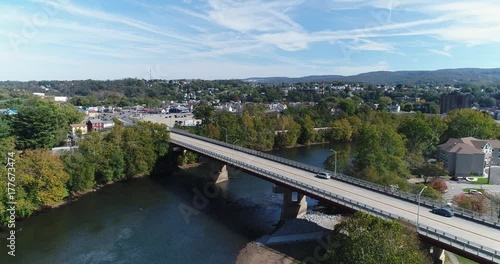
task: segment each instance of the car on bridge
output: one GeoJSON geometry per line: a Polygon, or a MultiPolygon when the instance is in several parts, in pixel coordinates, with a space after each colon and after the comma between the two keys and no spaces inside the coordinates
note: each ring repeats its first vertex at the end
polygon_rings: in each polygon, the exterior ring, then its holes
{"type": "Polygon", "coordinates": [[[452,217],[454,214],[451,209],[445,208],[433,208],[431,212],[436,214],[448,217],[452,217]]]}
{"type": "Polygon", "coordinates": [[[330,173],[326,172],[319,172],[316,176],[316,177],[326,179],[330,179],[331,177],[330,173]]]}

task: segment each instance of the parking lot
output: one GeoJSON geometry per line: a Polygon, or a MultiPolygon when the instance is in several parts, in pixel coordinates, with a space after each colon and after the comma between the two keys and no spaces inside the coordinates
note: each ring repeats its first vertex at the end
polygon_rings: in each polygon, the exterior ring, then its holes
{"type": "Polygon", "coordinates": [[[197,122],[201,124],[201,120],[198,120],[194,119],[194,115],[190,113],[177,113],[173,114],[148,114],[140,116],[134,117],[141,121],[150,121],[154,123],[158,123],[165,124],[170,127],[173,127],[176,123],[176,122],[182,125],[183,124],[191,124],[196,125],[197,122]]]}

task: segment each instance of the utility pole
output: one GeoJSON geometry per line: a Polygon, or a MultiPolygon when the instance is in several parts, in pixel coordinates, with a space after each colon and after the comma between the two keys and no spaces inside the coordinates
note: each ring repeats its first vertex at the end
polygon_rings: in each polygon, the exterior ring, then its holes
{"type": "Polygon", "coordinates": [[[489,164],[488,177],[487,184],[490,184],[491,170],[491,158],[490,156],[489,164]]]}
{"type": "Polygon", "coordinates": [[[418,200],[417,215],[417,224],[416,222],[417,228],[417,234],[419,230],[419,216],[420,202],[421,196],[423,192],[428,186],[424,186],[420,192],[419,192],[418,196],[418,200]]]}

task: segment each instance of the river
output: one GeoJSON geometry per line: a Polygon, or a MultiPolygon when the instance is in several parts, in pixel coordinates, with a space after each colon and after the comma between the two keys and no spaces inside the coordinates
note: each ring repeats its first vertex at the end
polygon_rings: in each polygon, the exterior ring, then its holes
{"type": "MultiPolygon", "coordinates": [[[[247,243],[271,232],[279,221],[281,200],[280,196],[272,192],[273,184],[253,176],[236,171],[230,171],[230,180],[220,185],[220,195],[203,204],[203,199],[195,199],[197,192],[204,193],[206,183],[200,178],[183,175],[175,176],[167,175],[161,180],[146,178],[114,184],[88,194],[76,201],[58,208],[43,212],[17,223],[18,231],[16,235],[16,257],[8,257],[5,243],[6,233],[1,233],[0,263],[162,263],[234,263],[239,250],[247,243]]],[[[275,151],[273,154],[319,167],[330,153],[331,148],[338,150],[348,148],[350,144],[322,144],[275,151]]],[[[312,199],[308,199],[309,209],[317,202],[312,199]]]]}

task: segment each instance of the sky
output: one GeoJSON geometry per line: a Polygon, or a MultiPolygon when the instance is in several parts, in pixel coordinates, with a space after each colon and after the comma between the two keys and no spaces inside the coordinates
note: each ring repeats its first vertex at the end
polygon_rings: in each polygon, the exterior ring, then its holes
{"type": "Polygon", "coordinates": [[[312,75],[352,75],[371,71],[430,70],[450,68],[500,68],[500,1],[494,0],[231,0],[1,0],[0,5],[0,80],[54,80],[142,78],[147,79],[224,79],[279,76],[296,77],[312,75]]]}

